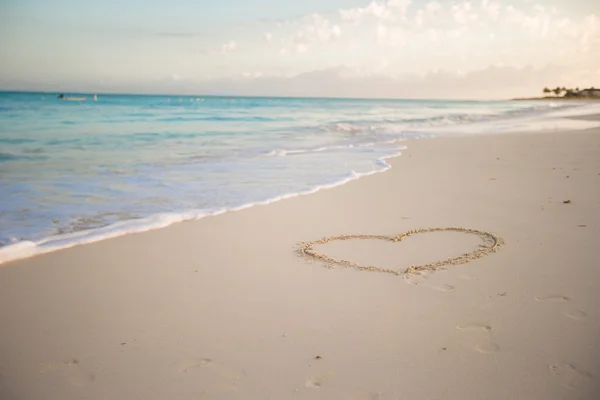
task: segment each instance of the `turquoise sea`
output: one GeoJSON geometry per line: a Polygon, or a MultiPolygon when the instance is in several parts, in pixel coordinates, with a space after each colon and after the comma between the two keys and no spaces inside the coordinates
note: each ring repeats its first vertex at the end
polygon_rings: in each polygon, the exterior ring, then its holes
{"type": "Polygon", "coordinates": [[[123,234],[161,227],[173,223],[319,190],[390,168],[385,159],[400,154],[406,140],[444,135],[496,133],[545,129],[583,128],[596,123],[565,118],[572,114],[591,112],[589,104],[551,102],[323,99],[123,95],[98,94],[96,101],[91,94],[71,95],[86,98],[71,101],[57,98],[57,93],[0,92],[0,262],[123,234]]]}

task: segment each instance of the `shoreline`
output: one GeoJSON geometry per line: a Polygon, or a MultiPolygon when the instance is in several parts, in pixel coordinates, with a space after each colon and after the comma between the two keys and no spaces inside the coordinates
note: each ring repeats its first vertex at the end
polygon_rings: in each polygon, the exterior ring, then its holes
{"type": "MultiPolygon", "coordinates": [[[[96,185],[97,193],[75,188],[73,194],[80,196],[72,212],[68,210],[58,212],[63,206],[58,199],[49,203],[45,210],[39,208],[30,194],[24,194],[24,200],[31,206],[21,208],[16,204],[7,206],[2,215],[7,227],[2,233],[0,252],[0,265],[16,260],[61,249],[115,237],[156,229],[187,220],[195,220],[229,211],[233,211],[257,204],[264,204],[298,195],[311,194],[323,188],[335,187],[356,178],[389,168],[384,155],[401,152],[401,145],[388,148],[390,141],[385,140],[380,143],[374,138],[374,144],[381,152],[362,156],[364,164],[356,167],[356,174],[349,165],[336,169],[335,173],[326,172],[336,167],[333,161],[323,163],[324,168],[315,169],[320,177],[311,180],[311,185],[302,185],[303,178],[298,179],[299,184],[291,185],[284,190],[276,188],[277,179],[263,179],[260,175],[255,181],[270,185],[268,194],[254,188],[244,189],[248,193],[239,196],[216,198],[209,194],[217,191],[215,184],[197,187],[210,195],[195,203],[192,191],[162,190],[160,185],[150,186],[148,192],[164,197],[165,205],[155,205],[153,197],[139,199],[140,203],[129,204],[128,199],[136,199],[125,192],[122,206],[102,206],[118,200],[108,184],[96,185]],[[13,228],[10,223],[11,219],[18,221],[13,228]],[[85,203],[81,203],[80,198],[86,199],[85,203]],[[195,210],[189,207],[202,207],[195,210]]],[[[502,112],[499,118],[483,117],[478,120],[477,113],[473,114],[474,119],[466,118],[469,123],[458,123],[456,119],[442,122],[440,126],[415,128],[412,132],[410,126],[398,128],[400,133],[390,135],[397,140],[408,140],[417,136],[436,136],[474,134],[482,130],[488,133],[501,133],[505,131],[560,129],[581,129],[594,123],[569,121],[568,115],[599,112],[594,105],[582,105],[578,107],[556,106],[541,107],[530,105],[521,113],[514,110],[502,112]],[[550,117],[555,112],[561,112],[563,117],[550,117]]],[[[293,170],[294,161],[286,156],[287,152],[296,154],[300,150],[287,150],[284,143],[277,151],[277,146],[267,154],[277,157],[272,163],[291,166],[286,170],[293,170]]],[[[308,153],[331,149],[327,147],[308,148],[308,153]]],[[[336,157],[333,150],[331,155],[322,156],[328,161],[336,157]]],[[[351,142],[347,147],[350,158],[354,147],[351,142]]],[[[27,193],[36,193],[36,188],[27,186],[27,193]]],[[[341,130],[357,128],[351,125],[341,130]]],[[[73,201],[67,196],[62,201],[73,201]]],[[[82,178],[75,174],[73,180],[82,178]]],[[[137,178],[134,173],[129,179],[137,178]]],[[[44,196],[43,189],[38,195],[44,196]]],[[[15,175],[16,182],[21,178],[15,175]]],[[[463,121],[460,115],[458,121],[463,121]]]]}
{"type": "Polygon", "coordinates": [[[335,182],[323,184],[307,191],[284,194],[273,198],[249,203],[227,209],[212,209],[192,210],[187,212],[154,214],[147,217],[134,220],[125,220],[104,227],[72,232],[67,234],[49,236],[37,241],[26,240],[0,247],[0,268],[4,265],[9,263],[75,247],[94,243],[105,240],[113,239],[128,235],[137,234],[167,228],[174,224],[197,221],[209,217],[215,217],[222,214],[241,211],[253,207],[266,205],[296,197],[311,195],[323,190],[332,189],[346,184],[350,182],[389,170],[391,166],[385,161],[400,156],[407,147],[403,147],[398,154],[380,158],[380,162],[385,163],[381,170],[359,173],[351,171],[347,177],[335,182]],[[128,230],[117,230],[124,225],[129,226],[128,230]],[[68,241],[75,237],[81,240],[74,242],[68,241]]]}
{"type": "MultiPolygon", "coordinates": [[[[441,137],[409,142],[401,157],[388,159],[392,169],[327,190],[146,232],[96,242],[0,265],[0,355],[0,388],[0,397],[60,399],[86,397],[91,399],[236,398],[438,398],[442,392],[445,399],[486,398],[592,399],[600,388],[600,345],[598,341],[600,261],[595,238],[600,237],[600,128],[578,131],[441,137]],[[301,243],[344,234],[398,235],[411,229],[454,226],[493,232],[507,243],[497,252],[464,264],[402,276],[308,262],[295,254],[301,243]]],[[[436,232],[418,235],[396,244],[382,240],[342,241],[316,246],[317,250],[334,258],[402,270],[410,266],[447,259],[479,248],[477,239],[460,233],[436,232]]]]}
{"type": "MultiPolygon", "coordinates": [[[[379,158],[378,162],[381,169],[358,173],[352,170],[348,172],[346,177],[333,182],[321,184],[311,189],[299,192],[288,193],[264,200],[260,200],[231,207],[227,209],[217,207],[176,212],[167,212],[149,215],[138,219],[123,220],[103,227],[71,232],[66,234],[48,236],[38,240],[25,240],[5,245],[0,247],[0,269],[8,263],[74,247],[98,242],[104,240],[166,228],[174,224],[191,221],[196,221],[209,217],[237,211],[256,206],[265,205],[295,197],[314,194],[320,191],[341,186],[358,179],[387,171],[392,166],[386,161],[401,156],[406,149],[405,143],[414,143],[416,139],[401,139],[389,144],[399,146],[396,154],[379,158]]],[[[473,133],[452,132],[452,130],[461,126],[453,126],[442,134],[436,135],[426,131],[421,132],[425,136],[421,139],[434,139],[448,137],[457,137],[477,135],[473,133]]],[[[600,113],[558,117],[558,119],[594,122],[600,121],[600,113]]],[[[531,134],[551,132],[556,129],[545,127],[540,130],[528,130],[520,134],[531,134]]],[[[506,134],[513,135],[520,132],[509,131],[505,132],[485,132],[486,135],[506,134]]],[[[578,110],[590,112],[596,112],[596,110],[578,110]]]]}
{"type": "Polygon", "coordinates": [[[571,101],[576,101],[578,100],[586,102],[591,101],[600,101],[600,97],[586,96],[559,97],[549,96],[544,97],[520,98],[513,98],[509,101],[554,101],[558,100],[571,101]]]}

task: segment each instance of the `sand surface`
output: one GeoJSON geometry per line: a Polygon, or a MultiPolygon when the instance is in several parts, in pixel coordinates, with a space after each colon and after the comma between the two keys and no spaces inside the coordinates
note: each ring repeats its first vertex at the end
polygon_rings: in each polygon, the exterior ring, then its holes
{"type": "MultiPolygon", "coordinates": [[[[404,155],[390,161],[393,169],[333,189],[158,230],[80,246],[0,266],[0,399],[13,399],[427,399],[596,399],[600,390],[600,130],[442,138],[409,142],[404,155]],[[300,243],[341,234],[369,234],[394,236],[412,228],[462,227],[494,232],[506,241],[498,251],[468,263],[410,275],[364,271],[305,260],[296,253],[300,243]]],[[[481,239],[458,232],[434,232],[411,236],[399,242],[370,239],[336,241],[317,246],[318,251],[336,258],[403,271],[412,265],[454,257],[480,249],[481,239]]]]}

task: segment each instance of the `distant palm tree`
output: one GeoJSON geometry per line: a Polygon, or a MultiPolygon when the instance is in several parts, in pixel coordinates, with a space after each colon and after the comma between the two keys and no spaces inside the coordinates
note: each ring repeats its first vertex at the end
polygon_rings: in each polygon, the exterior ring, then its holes
{"type": "Polygon", "coordinates": [[[558,96],[561,94],[562,90],[563,89],[559,87],[555,87],[557,88],[553,89],[553,91],[557,97],[558,96]]]}
{"type": "Polygon", "coordinates": [[[545,94],[549,94],[553,91],[547,87],[544,87],[543,92],[545,94]]]}

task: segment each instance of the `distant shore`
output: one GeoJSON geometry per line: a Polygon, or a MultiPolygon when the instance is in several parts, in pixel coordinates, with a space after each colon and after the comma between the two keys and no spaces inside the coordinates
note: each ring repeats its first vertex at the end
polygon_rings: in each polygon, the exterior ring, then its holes
{"type": "Polygon", "coordinates": [[[584,97],[585,96],[577,97],[563,97],[548,96],[544,97],[540,97],[522,98],[514,98],[510,100],[513,101],[537,101],[541,100],[548,101],[556,101],[558,100],[563,101],[561,100],[568,101],[580,100],[591,101],[600,101],[600,97],[588,97],[590,96],[584,97]]]}

